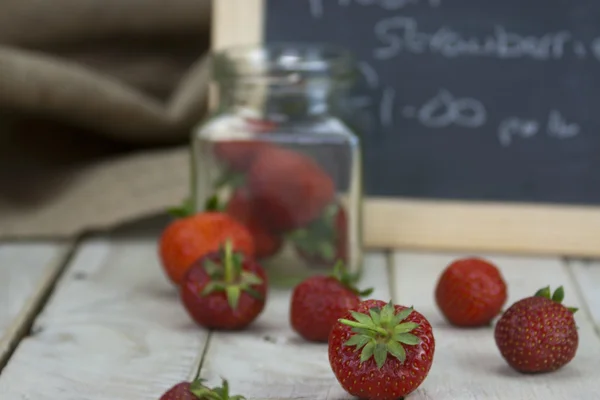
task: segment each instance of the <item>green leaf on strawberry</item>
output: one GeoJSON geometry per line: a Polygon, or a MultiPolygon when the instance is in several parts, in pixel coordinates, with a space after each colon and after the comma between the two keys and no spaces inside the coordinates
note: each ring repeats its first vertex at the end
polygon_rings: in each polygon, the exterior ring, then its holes
{"type": "MultiPolygon", "coordinates": [[[[551,300],[557,303],[561,304],[564,299],[564,290],[563,286],[560,286],[552,293],[549,286],[540,289],[535,293],[534,297],[543,297],[551,300]]],[[[566,308],[573,313],[577,312],[579,308],[571,307],[566,308]]]]}
{"type": "Polygon", "coordinates": [[[190,384],[190,392],[200,400],[246,400],[245,396],[237,395],[230,395],[229,385],[227,380],[222,379],[222,386],[213,388],[209,388],[203,384],[203,379],[197,379],[190,384]]]}
{"type": "Polygon", "coordinates": [[[354,334],[343,345],[348,346],[355,346],[357,352],[361,350],[360,363],[364,362],[373,357],[378,368],[382,368],[389,354],[403,363],[407,355],[404,346],[412,346],[420,343],[420,339],[410,332],[419,327],[417,323],[405,321],[413,311],[412,307],[395,313],[395,307],[391,301],[381,308],[376,307],[369,310],[369,314],[354,312],[350,312],[354,320],[344,319],[338,320],[343,324],[350,326],[354,334]]]}
{"type": "Polygon", "coordinates": [[[203,288],[202,295],[206,296],[212,293],[220,291],[225,292],[230,307],[235,310],[237,307],[242,292],[248,293],[249,295],[261,300],[263,296],[255,290],[252,286],[259,285],[263,282],[260,277],[250,272],[242,270],[243,259],[243,255],[233,251],[233,243],[228,239],[219,251],[222,253],[223,267],[209,259],[205,260],[203,266],[207,274],[211,277],[211,281],[203,288]]]}
{"type": "Polygon", "coordinates": [[[332,272],[331,276],[339,281],[343,286],[351,291],[357,295],[362,297],[369,296],[373,292],[373,288],[369,288],[364,290],[360,290],[355,284],[358,279],[358,274],[351,274],[347,272],[344,262],[340,260],[334,266],[333,274],[332,272]]]}
{"type": "Polygon", "coordinates": [[[345,212],[341,206],[337,203],[332,203],[326,207],[320,217],[304,227],[296,230],[289,234],[290,241],[294,244],[298,251],[312,259],[321,260],[323,263],[332,264],[342,255],[341,247],[346,245],[343,242],[347,228],[345,212]]]}

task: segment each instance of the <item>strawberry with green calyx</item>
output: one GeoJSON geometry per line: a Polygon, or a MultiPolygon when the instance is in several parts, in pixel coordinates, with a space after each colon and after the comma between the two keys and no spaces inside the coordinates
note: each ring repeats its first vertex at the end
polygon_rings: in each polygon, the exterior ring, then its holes
{"type": "Polygon", "coordinates": [[[180,292],[181,300],[191,318],[200,325],[212,329],[235,330],[243,329],[257,318],[259,314],[263,311],[267,295],[267,276],[261,265],[253,259],[233,250],[231,241],[226,241],[224,246],[217,252],[211,253],[194,263],[184,277],[180,292]]]}
{"type": "Polygon", "coordinates": [[[159,400],[246,400],[245,396],[237,395],[232,395],[231,396],[228,381],[223,378],[221,387],[210,388],[204,385],[203,379],[198,379],[192,382],[182,382],[176,385],[175,385],[162,395],[159,400]]]}
{"type": "Polygon", "coordinates": [[[342,205],[336,202],[329,205],[325,208],[321,216],[305,227],[292,232],[289,237],[300,257],[306,261],[310,266],[325,267],[331,267],[337,260],[348,261],[348,243],[348,231],[347,215],[342,205]]]}
{"type": "Polygon", "coordinates": [[[574,315],[577,309],[563,306],[564,290],[562,286],[551,293],[549,286],[539,290],[532,296],[517,301],[506,310],[498,321],[495,328],[495,342],[503,358],[514,369],[523,373],[540,373],[554,371],[566,365],[576,356],[579,340],[574,315]]]}
{"type": "Polygon", "coordinates": [[[242,252],[249,257],[254,257],[255,253],[254,240],[246,227],[234,218],[222,212],[208,211],[194,213],[191,201],[187,200],[181,207],[170,209],[171,213],[177,217],[167,225],[161,234],[158,241],[158,253],[162,267],[169,280],[176,285],[180,284],[188,268],[196,261],[207,254],[218,250],[227,238],[233,242],[234,250],[242,252]]]}
{"type": "Polygon", "coordinates": [[[419,387],[427,376],[432,365],[435,349],[435,341],[430,323],[424,316],[412,308],[385,302],[380,300],[365,300],[346,312],[334,325],[330,333],[328,349],[329,361],[335,376],[341,385],[349,394],[361,398],[377,400],[395,400],[411,393],[419,387]]]}
{"type": "Polygon", "coordinates": [[[326,342],[332,327],[340,316],[344,314],[347,310],[354,307],[360,302],[360,298],[370,295],[374,289],[359,290],[355,285],[356,277],[346,272],[343,262],[339,261],[336,265],[332,274],[328,276],[321,275],[309,277],[294,288],[290,304],[290,322],[293,329],[306,340],[318,342],[326,342]]]}

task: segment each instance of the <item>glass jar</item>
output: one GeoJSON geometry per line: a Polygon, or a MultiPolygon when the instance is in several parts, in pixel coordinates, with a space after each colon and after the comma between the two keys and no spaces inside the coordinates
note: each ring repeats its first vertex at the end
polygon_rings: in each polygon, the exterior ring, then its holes
{"type": "Polygon", "coordinates": [[[357,67],[348,51],[328,46],[286,44],[231,48],[214,55],[212,89],[216,101],[213,113],[194,130],[192,138],[193,160],[193,198],[196,209],[216,208],[224,210],[245,224],[254,236],[257,258],[266,269],[271,283],[278,286],[291,286],[312,274],[325,272],[341,262],[349,272],[358,275],[362,269],[362,165],[359,138],[344,121],[349,112],[349,91],[357,74],[357,67]]]}

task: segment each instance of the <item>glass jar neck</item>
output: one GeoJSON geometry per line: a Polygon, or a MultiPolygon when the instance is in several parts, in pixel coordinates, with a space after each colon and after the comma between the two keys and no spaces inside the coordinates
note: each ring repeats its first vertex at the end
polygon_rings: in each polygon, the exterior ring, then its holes
{"type": "Polygon", "coordinates": [[[347,94],[347,89],[331,79],[322,79],[314,78],[304,79],[298,76],[291,76],[282,82],[281,78],[265,77],[244,80],[229,84],[223,84],[218,87],[219,97],[219,108],[222,112],[231,113],[239,116],[275,122],[281,124],[307,122],[326,118],[337,114],[340,108],[340,103],[347,94]]]}

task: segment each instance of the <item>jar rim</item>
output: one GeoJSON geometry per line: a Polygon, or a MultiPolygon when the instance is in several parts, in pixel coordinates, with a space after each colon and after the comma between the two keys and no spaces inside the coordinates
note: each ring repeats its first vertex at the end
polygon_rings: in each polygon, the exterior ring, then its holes
{"type": "Polygon", "coordinates": [[[330,43],[290,42],[279,42],[266,44],[246,45],[236,45],[212,52],[214,75],[221,79],[227,79],[296,73],[307,75],[327,75],[333,78],[344,78],[355,73],[355,56],[349,49],[330,43]]]}

